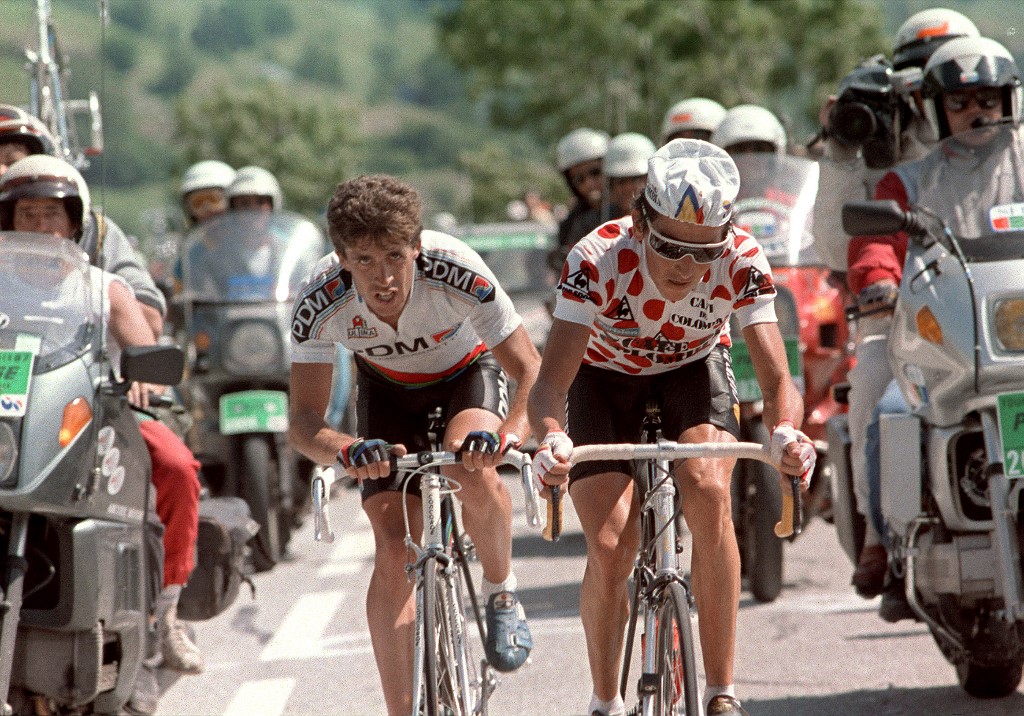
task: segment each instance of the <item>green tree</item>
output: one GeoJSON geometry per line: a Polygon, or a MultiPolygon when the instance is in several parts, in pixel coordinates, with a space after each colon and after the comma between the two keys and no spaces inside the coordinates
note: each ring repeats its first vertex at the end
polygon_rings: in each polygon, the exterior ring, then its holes
{"type": "Polygon", "coordinates": [[[466,0],[440,19],[440,46],[458,66],[470,71],[471,91],[487,105],[494,124],[514,128],[528,127],[539,137],[551,143],[568,130],[581,125],[600,126],[613,133],[631,129],[656,135],[664,111],[675,101],[690,96],[706,96],[731,106],[745,101],[765,105],[792,121],[811,126],[823,99],[862,57],[889,50],[883,31],[884,14],[877,3],[866,0],[690,0],[681,3],[658,0],[534,0],[530,2],[491,2],[487,0],[466,0]]]}
{"type": "Polygon", "coordinates": [[[115,22],[138,32],[151,31],[154,19],[154,15],[151,0],[116,0],[111,3],[110,12],[112,18],[115,22]]]}
{"type": "Polygon", "coordinates": [[[330,51],[331,47],[329,42],[322,41],[314,43],[305,44],[295,64],[294,71],[297,77],[330,86],[339,87],[344,85],[344,72],[339,57],[330,51]]]}
{"type": "Polygon", "coordinates": [[[525,160],[521,152],[524,147],[517,147],[515,142],[494,141],[486,141],[477,147],[463,151],[459,154],[458,167],[471,179],[471,214],[474,221],[478,222],[507,220],[506,207],[509,201],[522,198],[526,191],[533,190],[546,197],[557,196],[564,192],[561,187],[561,179],[546,162],[525,160]]]}
{"type": "Polygon", "coordinates": [[[178,102],[175,114],[175,135],[181,147],[184,166],[202,159],[218,158],[236,167],[252,164],[261,166],[275,174],[285,195],[286,208],[310,214],[318,214],[323,211],[330,195],[337,183],[347,178],[352,170],[355,144],[350,128],[354,123],[346,113],[337,108],[322,103],[304,102],[278,85],[266,83],[244,91],[221,85],[205,96],[184,98],[178,102]]]}
{"type": "Polygon", "coordinates": [[[109,34],[102,48],[103,57],[106,63],[117,72],[125,73],[130,71],[136,66],[138,57],[138,50],[136,42],[124,32],[114,31],[109,34]]]}

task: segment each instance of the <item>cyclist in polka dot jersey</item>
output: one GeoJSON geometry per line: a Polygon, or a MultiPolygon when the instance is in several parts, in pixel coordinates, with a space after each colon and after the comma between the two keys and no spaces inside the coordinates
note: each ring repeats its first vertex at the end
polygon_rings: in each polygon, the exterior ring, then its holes
{"type": "MultiPolygon", "coordinates": [[[[580,606],[593,685],[588,716],[615,716],[626,712],[617,687],[628,605],[627,580],[639,545],[638,512],[628,461],[570,462],[573,445],[638,442],[647,400],[658,398],[664,438],[681,442],[736,442],[738,435],[738,404],[729,353],[729,318],[737,315],[764,397],[764,421],[772,428],[772,443],[781,453],[781,471],[807,479],[815,463],[814,445],[798,430],[803,415],[802,400],[791,379],[773,305],[775,291],[767,261],[755,239],[731,225],[732,205],[739,190],[739,174],[727,152],[702,140],[676,139],[663,146],[648,161],[647,182],[630,215],[604,224],[575,245],[563,267],[549,340],[528,406],[533,433],[544,436],[534,458],[534,472],[547,486],[569,481],[569,490],[588,545],[580,606]]],[[[733,671],[740,580],[739,557],[731,516],[730,481],[734,459],[689,459],[673,466],[684,516],[693,535],[692,577],[707,684],[703,703],[708,716],[742,716],[747,713],[736,698],[733,671]]]]}

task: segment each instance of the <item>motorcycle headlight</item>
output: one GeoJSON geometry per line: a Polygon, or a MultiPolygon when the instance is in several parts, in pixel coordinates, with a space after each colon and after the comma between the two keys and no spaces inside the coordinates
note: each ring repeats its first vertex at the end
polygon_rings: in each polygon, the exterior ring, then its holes
{"type": "Polygon", "coordinates": [[[280,372],[283,361],[283,346],[276,326],[262,321],[249,321],[236,324],[224,344],[224,367],[233,373],[245,375],[255,375],[280,372]]]}
{"type": "Polygon", "coordinates": [[[1024,298],[997,300],[994,305],[995,332],[999,344],[1002,349],[1007,351],[1018,352],[1024,351],[1024,298]]]}
{"type": "Polygon", "coordinates": [[[10,426],[5,422],[0,422],[0,483],[4,483],[11,474],[17,461],[18,453],[17,445],[14,433],[10,426]]]}

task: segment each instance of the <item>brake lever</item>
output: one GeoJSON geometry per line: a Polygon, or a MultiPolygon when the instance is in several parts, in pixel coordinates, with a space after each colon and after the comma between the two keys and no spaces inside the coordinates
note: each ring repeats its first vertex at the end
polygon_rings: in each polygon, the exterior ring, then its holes
{"type": "Polygon", "coordinates": [[[311,482],[312,506],[314,529],[314,540],[318,542],[334,543],[335,535],[330,525],[328,508],[330,488],[335,480],[335,467],[322,468],[318,467],[311,482]]]}

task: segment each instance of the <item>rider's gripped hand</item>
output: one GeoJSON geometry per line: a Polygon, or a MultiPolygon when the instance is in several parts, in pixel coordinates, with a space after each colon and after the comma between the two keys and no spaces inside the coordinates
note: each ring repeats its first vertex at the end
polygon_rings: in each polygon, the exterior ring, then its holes
{"type": "Polygon", "coordinates": [[[453,452],[462,451],[463,465],[466,470],[473,471],[496,467],[501,461],[503,456],[509,449],[520,445],[519,437],[511,433],[504,433],[493,431],[470,431],[462,441],[456,440],[452,441],[447,448],[453,452]]]}
{"type": "Polygon", "coordinates": [[[149,397],[151,393],[162,396],[167,389],[167,386],[156,385],[147,383],[133,382],[129,388],[127,395],[128,402],[132,405],[139,408],[148,409],[150,405],[149,397]]]}
{"type": "Polygon", "coordinates": [[[895,306],[899,293],[899,287],[894,280],[884,279],[864,287],[857,296],[857,304],[861,312],[878,312],[890,310],[895,306]]]}
{"type": "Polygon", "coordinates": [[[780,471],[787,475],[800,477],[802,489],[807,490],[816,464],[817,453],[813,443],[803,432],[796,430],[789,420],[784,420],[772,430],[770,441],[770,447],[773,460],[780,466],[780,471]]]}
{"type": "Polygon", "coordinates": [[[406,451],[403,445],[389,445],[386,441],[378,439],[366,439],[359,437],[341,449],[337,455],[338,462],[345,468],[346,473],[355,479],[360,481],[364,479],[378,479],[388,477],[390,473],[390,458],[392,454],[398,457],[405,455],[406,451]]]}
{"type": "Polygon", "coordinates": [[[549,486],[560,485],[567,481],[571,465],[570,458],[574,447],[571,439],[563,431],[552,431],[545,436],[534,455],[533,462],[533,472],[538,490],[542,496],[547,497],[550,493],[549,486]]]}

